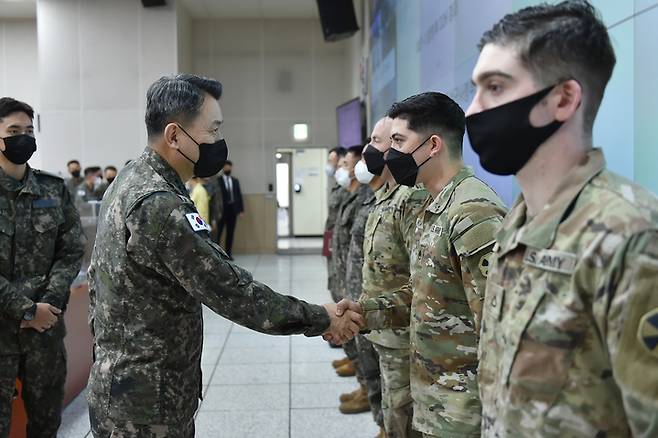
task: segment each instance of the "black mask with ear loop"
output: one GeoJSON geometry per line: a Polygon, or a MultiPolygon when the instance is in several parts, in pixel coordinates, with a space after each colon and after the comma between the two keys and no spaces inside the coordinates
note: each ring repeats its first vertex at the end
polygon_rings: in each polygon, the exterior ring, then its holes
{"type": "Polygon", "coordinates": [[[539,127],[533,126],[530,121],[530,114],[532,110],[543,98],[547,96],[556,85],[552,85],[533,94],[482,112],[466,117],[466,125],[470,142],[474,150],[478,155],[483,168],[491,173],[499,175],[514,175],[527,163],[538,148],[561,127],[564,122],[555,120],[547,125],[539,127]]]}
{"type": "Polygon", "coordinates": [[[33,155],[37,148],[36,141],[33,136],[26,134],[21,134],[2,138],[5,145],[5,150],[1,153],[12,163],[18,165],[25,164],[33,155]]]}
{"type": "Polygon", "coordinates": [[[393,148],[389,149],[385,162],[394,178],[397,183],[403,185],[411,187],[415,186],[419,169],[421,167],[430,160],[430,156],[418,166],[413,158],[413,154],[425,144],[431,137],[430,136],[410,153],[404,153],[393,148]]]}
{"type": "Polygon", "coordinates": [[[199,148],[199,159],[195,162],[178,149],[179,153],[189,161],[194,164],[194,175],[201,178],[213,176],[219,172],[223,167],[228,157],[228,148],[225,140],[223,139],[211,144],[207,143],[200,144],[183,128],[179,125],[177,125],[199,148]]]}

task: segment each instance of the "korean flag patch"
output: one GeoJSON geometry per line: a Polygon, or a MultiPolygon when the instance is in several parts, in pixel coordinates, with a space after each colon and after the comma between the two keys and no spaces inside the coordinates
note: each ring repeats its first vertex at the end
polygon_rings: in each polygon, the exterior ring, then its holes
{"type": "Polygon", "coordinates": [[[211,230],[210,226],[202,219],[198,213],[189,213],[185,215],[189,223],[194,231],[196,232],[204,230],[209,231],[211,230]]]}

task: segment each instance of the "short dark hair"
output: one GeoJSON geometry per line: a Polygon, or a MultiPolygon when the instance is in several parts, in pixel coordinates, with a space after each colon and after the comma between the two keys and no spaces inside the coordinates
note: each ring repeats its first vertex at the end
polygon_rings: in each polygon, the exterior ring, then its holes
{"type": "Polygon", "coordinates": [[[447,144],[450,155],[454,158],[460,158],[462,154],[462,146],[465,129],[465,114],[461,107],[453,100],[445,94],[437,92],[427,92],[414,95],[392,105],[387,114],[392,119],[399,118],[407,121],[409,130],[423,134],[439,134],[447,144]]]}
{"type": "Polygon", "coordinates": [[[480,50],[487,44],[494,44],[502,46],[513,45],[518,49],[520,60],[542,85],[549,86],[570,79],[576,79],[581,85],[585,96],[583,104],[585,128],[591,130],[607,84],[612,74],[616,61],[614,51],[606,28],[594,7],[587,0],[567,0],[554,5],[544,3],[536,6],[527,7],[504,17],[484,34],[478,46],[480,50]]]}
{"type": "Polygon", "coordinates": [[[117,172],[117,168],[115,166],[111,165],[107,166],[106,166],[104,170],[106,171],[108,170],[112,170],[116,172],[117,172]]]}
{"type": "Polygon", "coordinates": [[[80,165],[80,162],[78,160],[74,159],[67,162],[67,167],[71,165],[71,164],[75,164],[80,165]]]}
{"type": "Polygon", "coordinates": [[[342,157],[346,155],[347,151],[348,150],[343,147],[340,146],[336,147],[335,147],[330,150],[329,153],[330,155],[333,151],[334,152],[336,153],[338,157],[342,157]]]}
{"type": "Polygon", "coordinates": [[[2,97],[0,100],[0,119],[1,119],[13,113],[22,112],[26,114],[30,119],[34,119],[34,111],[32,107],[26,103],[17,100],[10,97],[2,97]]]}
{"type": "Polygon", "coordinates": [[[347,149],[347,153],[351,153],[352,154],[359,159],[361,158],[363,149],[365,147],[362,145],[355,145],[353,146],[352,146],[347,149]]]}
{"type": "Polygon", "coordinates": [[[228,160],[226,160],[224,164],[224,165],[228,165],[232,167],[233,165],[232,161],[228,160]]]}
{"type": "Polygon", "coordinates": [[[222,93],[222,84],[217,80],[190,74],[180,74],[173,76],[163,76],[152,84],[147,91],[147,101],[145,119],[147,129],[148,139],[151,140],[160,136],[168,123],[175,122],[187,124],[198,116],[204,101],[206,93],[218,100],[222,93]]]}
{"type": "Polygon", "coordinates": [[[91,167],[86,167],[83,172],[85,177],[91,174],[93,174],[101,170],[101,168],[97,166],[89,166],[91,167]]]}

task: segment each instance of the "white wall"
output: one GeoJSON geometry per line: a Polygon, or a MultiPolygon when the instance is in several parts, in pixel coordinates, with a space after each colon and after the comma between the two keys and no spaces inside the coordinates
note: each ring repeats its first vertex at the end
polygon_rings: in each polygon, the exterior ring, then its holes
{"type": "Polygon", "coordinates": [[[181,1],[176,2],[177,42],[178,72],[183,73],[189,73],[192,69],[192,21],[189,13],[181,1]]]}
{"type": "MultiPolygon", "coordinates": [[[[30,104],[35,110],[39,111],[38,63],[36,21],[32,19],[1,19],[0,24],[0,96],[12,97],[30,104]]],[[[37,168],[40,163],[40,149],[31,161],[37,168]]]]}
{"type": "Polygon", "coordinates": [[[285,147],[293,145],[292,124],[299,122],[309,123],[310,139],[303,146],[333,146],[337,141],[335,107],[351,98],[351,79],[348,75],[346,50],[347,42],[324,43],[319,21],[312,19],[209,19],[192,21],[192,72],[219,79],[225,88],[221,102],[225,119],[223,130],[230,150],[230,158],[234,163],[234,174],[240,178],[244,193],[261,194],[267,192],[267,185],[274,182],[274,156],[276,146],[285,147]]]}
{"type": "Polygon", "coordinates": [[[177,72],[177,29],[175,4],[159,8],[143,8],[140,1],[131,0],[93,1],[85,0],[37,0],[37,20],[39,80],[41,127],[38,140],[41,147],[42,169],[64,172],[67,159],[78,158],[84,166],[113,164],[121,167],[126,160],[136,157],[146,145],[146,133],[144,125],[145,95],[148,87],[157,77],[177,72]]]}

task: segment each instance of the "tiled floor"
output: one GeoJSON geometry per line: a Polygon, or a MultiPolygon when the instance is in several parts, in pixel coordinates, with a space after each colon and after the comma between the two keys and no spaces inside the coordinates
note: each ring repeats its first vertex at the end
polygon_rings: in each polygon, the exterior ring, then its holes
{"type": "MultiPolygon", "coordinates": [[[[204,349],[202,360],[204,395],[196,417],[196,436],[202,438],[291,438],[373,437],[379,432],[369,413],[348,416],[340,414],[338,409],[338,394],[356,389],[356,379],[337,377],[330,364],[331,360],[343,357],[342,350],[329,348],[321,338],[307,338],[303,336],[277,337],[264,335],[236,325],[204,308],[205,320],[204,349]]],[[[322,256],[262,256],[236,256],[237,264],[251,271],[256,279],[267,284],[278,292],[294,295],[310,302],[324,303],[330,298],[326,289],[326,270],[322,256]]],[[[76,438],[91,437],[86,403],[82,394],[63,413],[63,423],[58,436],[62,438],[76,438]]]]}

